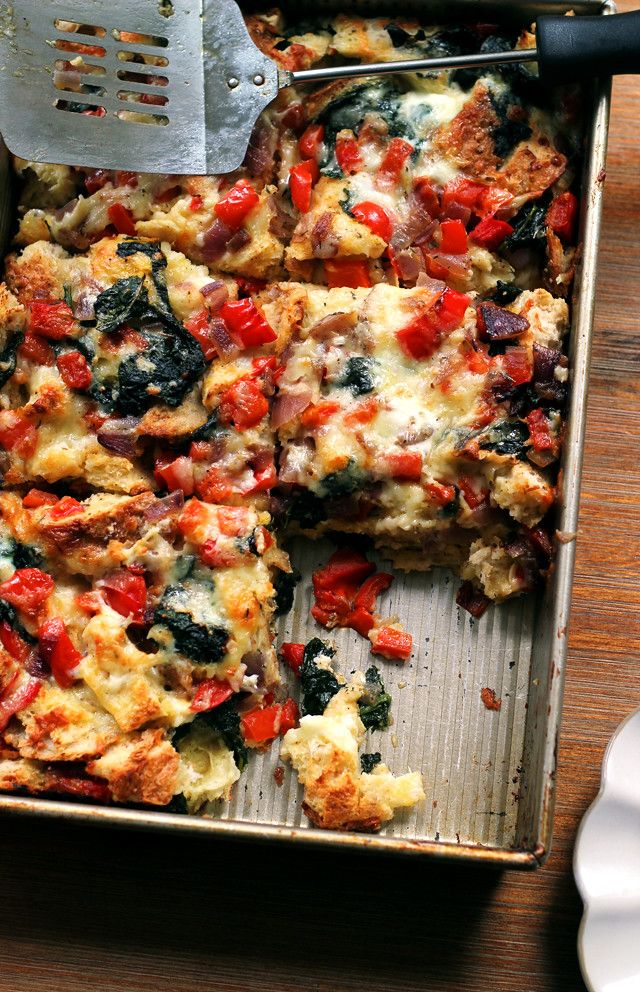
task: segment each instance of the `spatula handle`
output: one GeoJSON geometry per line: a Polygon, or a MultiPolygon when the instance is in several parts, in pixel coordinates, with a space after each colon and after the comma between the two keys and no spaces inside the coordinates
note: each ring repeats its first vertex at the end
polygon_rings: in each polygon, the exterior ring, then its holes
{"type": "Polygon", "coordinates": [[[537,20],[536,37],[540,77],[549,84],[581,80],[602,76],[640,73],[640,9],[626,13],[604,16],[542,16],[537,20]]]}

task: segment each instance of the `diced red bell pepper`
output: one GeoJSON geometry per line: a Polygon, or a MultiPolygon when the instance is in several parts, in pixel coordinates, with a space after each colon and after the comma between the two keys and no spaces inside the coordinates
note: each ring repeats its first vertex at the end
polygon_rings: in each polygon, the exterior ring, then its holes
{"type": "Polygon", "coordinates": [[[135,189],[138,185],[138,174],[130,171],[116,171],[115,176],[115,183],[117,187],[128,186],[135,189]]]}
{"type": "Polygon", "coordinates": [[[391,660],[405,660],[410,657],[412,649],[412,636],[408,633],[392,627],[383,627],[374,629],[369,637],[372,643],[372,652],[391,660]]]}
{"type": "Polygon", "coordinates": [[[110,607],[124,617],[130,617],[132,623],[137,624],[144,623],[147,600],[147,589],[143,576],[135,574],[125,568],[100,580],[99,585],[106,601],[110,607]]]}
{"type": "Polygon", "coordinates": [[[217,217],[232,230],[240,227],[248,215],[259,203],[259,195],[247,180],[241,178],[234,185],[214,206],[214,211],[217,217]]]}
{"type": "Polygon", "coordinates": [[[467,611],[478,620],[485,613],[491,601],[485,594],[475,588],[470,581],[464,581],[461,585],[456,596],[456,604],[467,611]]]}
{"type": "Polygon", "coordinates": [[[415,178],[413,182],[413,189],[418,199],[429,215],[433,218],[437,217],[440,211],[440,200],[437,192],[431,180],[427,176],[415,178]]]}
{"type": "Polygon", "coordinates": [[[30,677],[22,680],[20,685],[16,685],[21,677],[19,671],[0,696],[0,733],[4,730],[10,720],[14,715],[27,707],[37,697],[42,685],[41,680],[30,677]]]}
{"type": "Polygon", "coordinates": [[[459,487],[470,509],[474,509],[487,502],[489,495],[489,490],[485,488],[476,489],[474,482],[469,477],[462,475],[457,480],[459,487]]]}
{"type": "Polygon", "coordinates": [[[201,210],[204,204],[203,198],[199,195],[195,195],[191,197],[189,204],[189,209],[194,212],[201,210]]]}
{"type": "Polygon", "coordinates": [[[335,152],[337,162],[342,172],[348,176],[357,172],[361,169],[363,164],[358,143],[354,138],[337,137],[335,152]]]}
{"type": "Polygon", "coordinates": [[[530,433],[530,438],[533,446],[536,451],[541,451],[548,450],[553,448],[553,439],[550,428],[549,422],[544,412],[541,408],[537,408],[528,413],[525,419],[530,433]]]}
{"type": "Polygon", "coordinates": [[[370,613],[375,609],[377,597],[390,586],[394,577],[391,573],[377,572],[368,577],[361,585],[356,594],[354,602],[355,607],[363,609],[370,613]]]}
{"type": "Polygon", "coordinates": [[[409,324],[395,334],[403,351],[411,357],[420,360],[428,359],[438,348],[445,334],[459,326],[470,303],[470,298],[465,294],[458,292],[447,287],[431,309],[416,318],[409,324]]]}
{"type": "Polygon", "coordinates": [[[291,168],[289,174],[289,187],[293,204],[299,211],[305,213],[311,208],[311,192],[319,177],[319,169],[315,159],[309,158],[291,168]]]}
{"type": "Polygon", "coordinates": [[[368,260],[347,258],[327,259],[324,263],[325,275],[329,288],[337,288],[341,287],[356,288],[361,287],[366,288],[371,287],[372,283],[369,272],[369,265],[368,260]]]}
{"type": "Polygon", "coordinates": [[[421,477],[423,462],[421,453],[417,451],[405,451],[401,452],[391,452],[385,455],[384,462],[390,472],[392,478],[402,481],[419,481],[421,477]]]}
{"type": "Polygon", "coordinates": [[[197,688],[191,704],[190,709],[195,712],[202,712],[209,711],[217,707],[229,699],[233,695],[233,691],[230,685],[215,678],[210,678],[200,683],[197,688]]]}
{"type": "Polygon", "coordinates": [[[257,455],[251,462],[251,466],[254,476],[253,482],[247,487],[243,489],[244,495],[249,495],[259,492],[269,492],[277,483],[277,475],[273,455],[269,452],[265,452],[257,455]]]}
{"type": "Polygon", "coordinates": [[[82,503],[70,496],[66,495],[56,501],[49,512],[49,516],[54,519],[63,519],[76,513],[84,511],[84,507],[82,503]]]}
{"type": "Polygon", "coordinates": [[[407,141],[398,137],[394,137],[390,142],[383,156],[376,178],[376,184],[382,188],[395,184],[398,180],[401,172],[407,160],[414,150],[413,146],[407,141]]]}
{"type": "Polygon", "coordinates": [[[483,375],[491,368],[491,360],[486,349],[480,342],[476,342],[476,347],[470,347],[466,353],[466,357],[467,369],[473,374],[483,375]]]}
{"type": "Polygon", "coordinates": [[[476,204],[475,213],[482,217],[492,215],[499,211],[504,209],[511,204],[514,198],[513,194],[504,188],[495,185],[491,185],[486,187],[484,191],[480,196],[476,204]]]}
{"type": "Polygon", "coordinates": [[[281,655],[284,662],[297,675],[304,660],[304,651],[305,645],[301,643],[286,642],[281,645],[281,655]]]}
{"type": "Polygon", "coordinates": [[[504,371],[513,381],[515,385],[520,385],[530,381],[532,379],[533,371],[531,360],[529,355],[526,349],[522,347],[512,347],[506,348],[502,359],[502,366],[504,371]]]}
{"type": "Polygon", "coordinates": [[[154,471],[154,477],[160,486],[165,486],[170,492],[182,490],[185,496],[191,496],[194,490],[194,480],[193,463],[188,456],[181,455],[174,459],[170,459],[161,457],[156,460],[154,471]]]}
{"type": "Polygon", "coordinates": [[[56,363],[65,384],[69,389],[84,390],[88,389],[92,382],[92,374],[91,369],[85,357],[81,352],[74,350],[65,353],[59,356],[56,363]]]}
{"type": "Polygon", "coordinates": [[[250,297],[236,301],[225,302],[220,311],[220,315],[227,325],[231,334],[246,348],[251,348],[277,340],[277,335],[250,297]]]}
{"type": "Polygon", "coordinates": [[[50,668],[55,679],[62,688],[69,688],[77,678],[73,673],[82,657],[81,653],[76,649],[68,635],[64,621],[60,618],[53,618],[44,621],[39,628],[38,633],[41,655],[50,668]]]}
{"type": "Polygon", "coordinates": [[[344,423],[346,427],[351,428],[359,427],[371,422],[378,412],[380,408],[380,402],[376,397],[372,397],[357,404],[344,415],[344,423]]]}
{"type": "Polygon", "coordinates": [[[36,429],[27,416],[17,411],[6,410],[0,412],[0,445],[8,451],[14,451],[24,457],[30,457],[37,445],[37,434],[36,429]]]}
{"type": "Polygon", "coordinates": [[[487,189],[486,185],[463,177],[457,177],[447,183],[444,189],[442,197],[442,208],[445,212],[448,207],[455,203],[467,208],[475,212],[480,199],[487,189]]]}
{"type": "Polygon", "coordinates": [[[467,252],[468,246],[466,228],[461,219],[446,219],[440,222],[440,239],[439,250],[446,254],[463,254],[467,252]]]}
{"type": "Polygon", "coordinates": [[[575,195],[571,191],[567,191],[553,200],[546,213],[546,223],[559,238],[566,243],[571,242],[574,237],[578,211],[578,201],[575,195]]]}
{"type": "Polygon", "coordinates": [[[250,278],[239,276],[235,276],[235,281],[238,288],[239,299],[256,294],[264,289],[267,284],[266,280],[255,278],[250,278]]]}
{"type": "Polygon", "coordinates": [[[50,367],[54,365],[56,360],[53,348],[47,344],[45,340],[35,334],[27,333],[18,348],[18,353],[21,357],[40,365],[50,367]]]}
{"type": "Polygon", "coordinates": [[[30,653],[30,647],[19,634],[15,632],[8,622],[2,621],[0,624],[0,641],[5,650],[16,660],[24,664],[30,653]]]}
{"type": "Polygon", "coordinates": [[[499,220],[491,216],[487,216],[479,222],[469,235],[472,241],[481,247],[494,252],[509,234],[513,234],[513,227],[505,221],[499,220]]]}
{"type": "Polygon", "coordinates": [[[208,310],[202,309],[187,320],[184,325],[191,335],[197,340],[201,347],[205,360],[210,361],[219,353],[215,342],[215,338],[212,332],[210,320],[210,315],[208,310]]]}
{"type": "Polygon", "coordinates": [[[75,599],[77,606],[89,613],[94,614],[101,612],[103,605],[103,600],[101,596],[98,592],[92,590],[86,592],[80,593],[75,599]]]}
{"type": "Polygon", "coordinates": [[[54,580],[50,575],[36,568],[17,569],[11,577],[0,584],[0,597],[12,605],[28,614],[36,613],[38,609],[52,593],[54,588],[54,580]]]}
{"type": "Polygon", "coordinates": [[[44,505],[53,505],[58,502],[58,498],[55,494],[40,490],[36,488],[31,488],[23,498],[22,502],[24,507],[28,509],[37,508],[44,505]]]}
{"type": "Polygon", "coordinates": [[[313,586],[316,593],[327,590],[332,591],[342,591],[346,589],[355,595],[359,586],[375,569],[375,564],[368,561],[364,555],[350,548],[344,548],[336,551],[322,568],[317,570],[313,574],[313,586]]]}
{"type": "Polygon", "coordinates": [[[111,174],[108,170],[98,169],[85,177],[84,181],[87,192],[91,195],[104,187],[107,183],[111,181],[111,174]]]}
{"type": "Polygon", "coordinates": [[[274,704],[261,709],[256,708],[243,715],[241,721],[243,736],[248,743],[257,744],[265,743],[286,732],[295,726],[298,719],[298,708],[294,700],[289,699],[283,704],[274,704]]]}
{"type": "Polygon", "coordinates": [[[259,423],[268,412],[268,403],[258,384],[253,380],[241,379],[223,393],[220,401],[219,410],[220,417],[224,422],[232,424],[238,430],[243,431],[255,426],[259,423]]]}
{"type": "Polygon", "coordinates": [[[341,407],[339,403],[334,401],[324,400],[305,409],[300,416],[300,421],[303,426],[311,430],[317,429],[325,424],[340,411],[341,407]]]}
{"type": "Polygon", "coordinates": [[[121,234],[131,237],[135,236],[136,230],[134,218],[132,212],[121,203],[114,203],[108,207],[107,213],[110,222],[116,229],[121,234]]]}
{"type": "Polygon", "coordinates": [[[238,491],[235,485],[234,480],[225,470],[214,464],[207,472],[203,479],[198,482],[196,486],[197,493],[204,501],[215,503],[226,502],[238,491]]]}
{"type": "Polygon", "coordinates": [[[65,795],[73,795],[100,802],[109,802],[112,797],[107,783],[89,777],[60,775],[57,772],[48,776],[47,781],[47,791],[65,795]]]}
{"type": "Polygon", "coordinates": [[[449,484],[432,481],[434,482],[425,483],[424,488],[432,500],[439,506],[445,506],[451,503],[455,498],[456,494],[456,490],[454,486],[449,484]]]}
{"type": "Polygon", "coordinates": [[[390,240],[393,227],[391,220],[385,209],[378,204],[371,201],[362,201],[351,208],[351,214],[361,223],[368,227],[373,233],[387,242],[390,240]]]}
{"type": "Polygon", "coordinates": [[[311,124],[304,131],[299,141],[299,151],[302,158],[307,159],[318,159],[324,139],[325,130],[323,125],[319,124],[311,124]]]}
{"type": "Polygon", "coordinates": [[[34,300],[29,305],[29,320],[28,329],[30,333],[54,340],[61,340],[72,333],[78,328],[70,307],[64,301],[48,301],[34,300]]]}

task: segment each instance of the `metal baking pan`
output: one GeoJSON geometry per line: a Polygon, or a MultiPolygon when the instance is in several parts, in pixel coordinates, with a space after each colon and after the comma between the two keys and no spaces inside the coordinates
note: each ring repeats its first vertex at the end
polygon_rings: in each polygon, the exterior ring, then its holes
{"type": "MultiPolygon", "coordinates": [[[[585,148],[581,226],[582,256],[575,286],[570,353],[572,385],[557,524],[561,536],[553,578],[542,595],[523,597],[491,610],[479,623],[455,608],[456,580],[444,570],[396,577],[384,609],[399,616],[414,636],[414,658],[404,667],[382,661],[383,675],[393,698],[394,727],[374,735],[368,750],[379,750],[393,771],[422,770],[428,800],[396,819],[375,836],[322,831],[307,825],[294,772],[287,771],[280,787],[272,776],[279,761],[277,745],[264,755],[254,755],[229,804],[222,804],[213,818],[75,804],[56,800],[0,795],[0,811],[50,816],[87,823],[139,827],[251,839],[287,840],[328,847],[411,853],[522,868],[537,867],[547,857],[551,841],[558,739],[562,701],[586,408],[586,401],[610,96],[609,81],[594,81],[585,148]],[[490,686],[503,701],[499,712],[484,709],[479,690],[490,686]]],[[[427,22],[507,18],[525,23],[540,13],[574,11],[578,14],[610,14],[614,5],[596,2],[486,3],[481,0],[455,0],[444,4],[415,1],[407,8],[427,22]]],[[[282,621],[280,637],[300,642],[320,633],[309,618],[311,569],[328,556],[329,544],[299,544],[291,549],[294,562],[308,579],[300,583],[293,612],[282,621]]],[[[367,644],[350,630],[333,631],[341,671],[363,670],[370,662],[367,644]]],[[[0,234],[5,244],[13,219],[7,154],[0,163],[0,234]]],[[[356,0],[351,7],[362,15],[385,11],[384,4],[356,0]]],[[[313,9],[337,7],[321,0],[313,9]]]]}

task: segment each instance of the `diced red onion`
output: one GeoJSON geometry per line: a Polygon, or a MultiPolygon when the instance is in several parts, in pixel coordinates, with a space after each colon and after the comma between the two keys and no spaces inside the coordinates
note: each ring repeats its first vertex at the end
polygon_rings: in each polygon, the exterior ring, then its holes
{"type": "Polygon", "coordinates": [[[436,251],[428,252],[432,258],[445,268],[450,275],[454,278],[465,279],[469,277],[471,272],[470,259],[468,254],[459,254],[461,255],[448,254],[436,251]]]}
{"type": "Polygon", "coordinates": [[[322,213],[312,230],[311,235],[311,244],[314,257],[321,258],[332,258],[337,254],[338,246],[338,240],[333,228],[333,214],[328,211],[322,213]]]}
{"type": "Polygon", "coordinates": [[[75,304],[75,316],[77,320],[84,321],[93,320],[95,315],[94,310],[94,306],[97,296],[97,292],[93,291],[82,291],[74,302],[75,304]]]}
{"type": "Polygon", "coordinates": [[[477,307],[477,325],[479,339],[486,341],[495,341],[510,340],[519,336],[529,328],[529,321],[524,317],[490,302],[484,302],[477,307]]]}
{"type": "Polygon", "coordinates": [[[97,433],[97,440],[107,451],[132,459],[136,454],[136,442],[138,435],[139,419],[131,416],[119,419],[109,419],[103,424],[97,433]]]}
{"type": "Polygon", "coordinates": [[[553,382],[555,369],[562,356],[558,350],[535,343],[533,345],[533,378],[534,382],[543,383],[553,382]]]}
{"type": "Polygon", "coordinates": [[[425,273],[420,273],[416,282],[416,286],[434,293],[441,294],[446,289],[446,283],[441,280],[437,280],[430,277],[425,273]]]}
{"type": "Polygon", "coordinates": [[[259,681],[264,675],[265,657],[263,652],[259,650],[247,652],[241,657],[241,663],[246,666],[246,676],[258,676],[259,681]]]}
{"type": "Polygon", "coordinates": [[[144,511],[144,517],[150,521],[156,521],[173,515],[181,510],[184,505],[184,494],[182,490],[177,490],[162,498],[155,498],[151,504],[144,511]]]}
{"type": "Polygon", "coordinates": [[[310,336],[317,340],[322,341],[329,339],[337,335],[346,334],[354,328],[358,320],[357,315],[354,311],[346,311],[327,315],[312,325],[308,332],[310,336]]]}
{"type": "Polygon", "coordinates": [[[229,358],[237,354],[240,350],[238,346],[231,336],[229,332],[226,324],[222,318],[212,317],[209,321],[209,329],[213,342],[220,357],[229,358]]]}
{"type": "Polygon", "coordinates": [[[272,165],[275,155],[277,139],[277,131],[273,125],[264,120],[259,119],[254,127],[243,163],[244,167],[252,177],[259,177],[266,173],[272,165]]]}
{"type": "Polygon", "coordinates": [[[218,311],[228,299],[228,290],[225,284],[220,281],[213,281],[203,286],[200,291],[210,311],[218,311]]]}
{"type": "Polygon", "coordinates": [[[211,262],[215,260],[223,254],[235,232],[230,228],[220,219],[216,218],[210,227],[204,232],[203,237],[202,253],[203,259],[207,262],[211,262]]]}
{"type": "Polygon", "coordinates": [[[450,202],[443,211],[443,216],[449,219],[461,219],[466,227],[471,216],[471,209],[456,202],[450,202]]]}
{"type": "Polygon", "coordinates": [[[288,211],[283,203],[282,198],[277,194],[272,194],[269,198],[269,202],[272,208],[272,215],[269,221],[269,231],[275,237],[282,240],[288,241],[291,237],[296,226],[297,222],[296,218],[288,211]]]}
{"type": "Polygon", "coordinates": [[[63,220],[66,215],[72,212],[75,208],[78,202],[78,196],[69,201],[63,206],[54,211],[54,215],[55,219],[60,221],[63,220]]]}
{"type": "Polygon", "coordinates": [[[421,251],[417,248],[407,247],[394,254],[394,262],[400,277],[404,282],[411,282],[415,283],[421,272],[424,272],[424,259],[421,251]]]}
{"type": "Polygon", "coordinates": [[[27,673],[33,677],[43,679],[48,677],[51,673],[50,666],[44,658],[38,646],[35,646],[31,651],[25,661],[24,666],[27,673]]]}
{"type": "Polygon", "coordinates": [[[312,396],[311,390],[305,383],[296,383],[290,386],[283,387],[276,398],[272,408],[271,417],[271,424],[273,428],[278,428],[291,421],[306,409],[311,402],[312,396]]]}

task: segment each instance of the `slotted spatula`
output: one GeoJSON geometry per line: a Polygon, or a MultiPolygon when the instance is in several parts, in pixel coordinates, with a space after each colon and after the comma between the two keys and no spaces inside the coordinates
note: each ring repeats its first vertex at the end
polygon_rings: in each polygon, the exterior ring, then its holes
{"type": "Polygon", "coordinates": [[[139,0],[135,5],[123,0],[15,0],[0,7],[0,131],[11,151],[28,160],[151,173],[206,174],[230,172],[242,163],[256,118],[283,86],[386,73],[537,61],[542,78],[552,84],[583,78],[640,71],[640,10],[621,15],[582,17],[542,16],[537,21],[537,49],[284,72],[252,43],[235,0],[139,0]]]}

